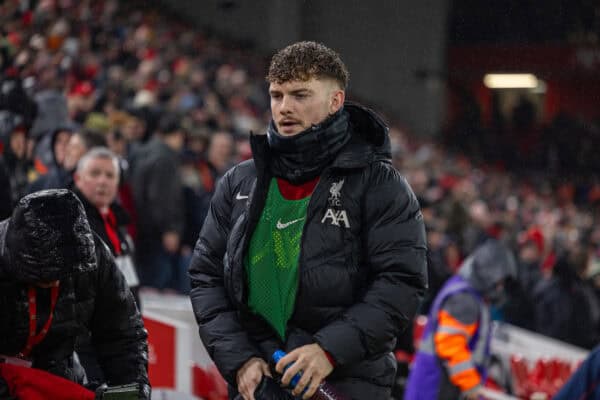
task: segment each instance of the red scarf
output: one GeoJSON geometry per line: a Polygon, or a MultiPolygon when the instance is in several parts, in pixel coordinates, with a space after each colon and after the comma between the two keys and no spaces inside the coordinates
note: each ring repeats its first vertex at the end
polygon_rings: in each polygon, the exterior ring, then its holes
{"type": "Polygon", "coordinates": [[[121,244],[118,236],[116,218],[112,209],[108,208],[108,211],[105,213],[100,213],[102,217],[104,223],[105,231],[116,256],[121,254],[121,244]]]}

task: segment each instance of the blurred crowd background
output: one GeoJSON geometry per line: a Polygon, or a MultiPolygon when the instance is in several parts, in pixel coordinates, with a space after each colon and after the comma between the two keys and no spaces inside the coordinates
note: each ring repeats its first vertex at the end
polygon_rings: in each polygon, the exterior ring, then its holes
{"type": "MultiPolygon", "coordinates": [[[[108,146],[120,158],[121,178],[115,200],[128,212],[127,229],[136,244],[136,266],[143,286],[148,290],[181,293],[188,292],[187,263],[203,222],[215,184],[229,167],[251,156],[248,140],[250,132],[263,132],[270,119],[269,100],[264,77],[270,56],[242,43],[195,28],[164,9],[139,1],[5,1],[0,4],[0,148],[0,215],[7,218],[18,198],[37,189],[62,187],[72,188],[76,163],[91,147],[108,146]]],[[[599,342],[600,329],[600,162],[595,150],[600,148],[600,126],[598,120],[560,112],[548,121],[536,115],[535,99],[519,96],[509,109],[500,109],[503,102],[492,99],[490,110],[482,110],[473,96],[460,99],[461,113],[454,113],[437,135],[424,135],[406,130],[393,114],[384,113],[389,126],[395,164],[406,177],[420,200],[428,231],[430,291],[422,313],[444,281],[455,272],[463,259],[488,237],[500,238],[510,244],[519,265],[519,280],[511,285],[511,295],[504,307],[495,310],[494,317],[589,349],[599,342]]],[[[595,41],[588,33],[597,31],[598,18],[592,18],[585,26],[572,25],[572,40],[595,41]]],[[[466,34],[455,30],[455,38],[466,34]]],[[[378,111],[378,104],[367,104],[378,111]]]]}

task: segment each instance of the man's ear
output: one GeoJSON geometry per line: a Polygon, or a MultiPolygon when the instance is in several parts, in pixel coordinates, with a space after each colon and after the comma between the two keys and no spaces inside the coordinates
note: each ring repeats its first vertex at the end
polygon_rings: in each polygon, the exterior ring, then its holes
{"type": "Polygon", "coordinates": [[[336,113],[343,105],[345,100],[345,91],[341,89],[336,89],[332,92],[332,96],[331,98],[329,114],[332,115],[336,113]]]}

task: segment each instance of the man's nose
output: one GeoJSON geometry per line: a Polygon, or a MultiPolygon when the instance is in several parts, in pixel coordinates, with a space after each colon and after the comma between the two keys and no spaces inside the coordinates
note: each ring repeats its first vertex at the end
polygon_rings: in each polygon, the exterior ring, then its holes
{"type": "Polygon", "coordinates": [[[291,100],[289,96],[285,96],[285,94],[282,98],[280,109],[280,113],[283,114],[287,114],[291,112],[291,100]]]}
{"type": "Polygon", "coordinates": [[[110,179],[107,175],[101,175],[99,178],[99,182],[97,183],[105,185],[108,184],[108,183],[110,179]]]}

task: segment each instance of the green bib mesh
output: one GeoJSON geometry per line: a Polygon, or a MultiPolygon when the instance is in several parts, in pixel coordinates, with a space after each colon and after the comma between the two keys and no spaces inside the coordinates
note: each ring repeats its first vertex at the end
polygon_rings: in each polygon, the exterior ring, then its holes
{"type": "Polygon", "coordinates": [[[297,200],[287,200],[280,193],[276,179],[271,179],[265,206],[259,221],[253,233],[246,258],[246,266],[249,290],[248,305],[256,313],[264,317],[273,327],[282,339],[285,339],[286,324],[293,312],[295,302],[298,280],[297,272],[301,238],[310,196],[297,200]]]}

